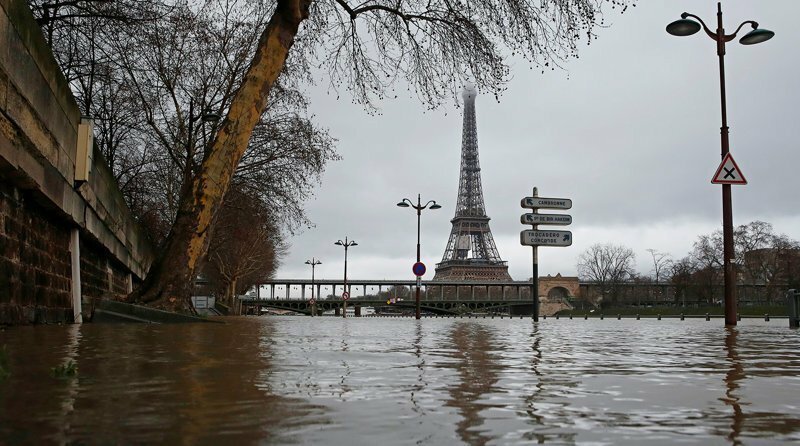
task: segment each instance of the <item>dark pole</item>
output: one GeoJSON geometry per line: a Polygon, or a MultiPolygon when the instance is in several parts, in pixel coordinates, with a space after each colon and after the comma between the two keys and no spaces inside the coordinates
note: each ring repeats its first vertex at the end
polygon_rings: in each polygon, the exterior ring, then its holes
{"type": "MultiPolygon", "coordinates": [[[[531,291],[533,307],[533,321],[538,323],[539,315],[538,282],[538,245],[532,245],[532,284],[531,291]]],[[[534,187],[533,190],[533,197],[538,197],[538,188],[534,187]]],[[[532,211],[534,214],[538,213],[538,208],[533,208],[532,211]]],[[[531,228],[535,230],[539,227],[534,223],[531,228]]]]}
{"type": "MultiPolygon", "coordinates": [[[[735,255],[734,250],[731,184],[722,184],[723,237],[723,257],[725,321],[726,326],[737,326],[736,276],[733,261],[735,255]]],[[[718,24],[716,38],[719,61],[722,123],[721,128],[721,159],[729,153],[729,128],[727,122],[724,60],[726,40],[723,25],[721,3],[718,3],[718,24]]]]}
{"type": "MultiPolygon", "coordinates": [[[[349,298],[349,294],[347,286],[347,251],[350,246],[355,246],[358,244],[354,241],[350,240],[346,237],[344,242],[339,240],[333,244],[343,246],[345,250],[344,267],[343,292],[342,296],[343,304],[342,308],[343,310],[343,318],[346,318],[347,299],[349,298]]],[[[335,292],[335,285],[334,290],[335,292]]]]}
{"type": "MultiPolygon", "coordinates": [[[[419,263],[420,261],[420,220],[422,207],[421,204],[421,196],[422,195],[418,194],[418,202],[416,207],[418,219],[417,234],[417,241],[416,262],[419,263]]],[[[415,318],[419,320],[421,318],[420,303],[420,279],[418,276],[416,284],[415,311],[415,318]]]]}
{"type": "MultiPolygon", "coordinates": [[[[421,259],[421,245],[420,241],[421,225],[421,211],[429,206],[431,210],[439,209],[442,207],[433,200],[428,201],[425,205],[421,205],[421,194],[418,194],[418,200],[416,205],[410,200],[408,198],[404,198],[401,202],[397,203],[397,207],[411,207],[415,209],[417,213],[417,236],[416,259],[416,263],[420,263],[421,259]]],[[[416,294],[415,303],[415,316],[417,320],[421,318],[420,298],[421,276],[417,276],[416,294]]]]}
{"type": "Polygon", "coordinates": [[[195,119],[193,115],[193,99],[190,99],[189,118],[188,130],[187,141],[187,157],[192,151],[192,147],[193,143],[192,139],[193,135],[193,124],[195,119]]]}
{"type": "MultiPolygon", "coordinates": [[[[715,32],[710,30],[698,16],[685,12],[681,14],[681,19],[671,23],[667,26],[667,32],[676,36],[688,36],[694,34],[702,29],[710,38],[716,42],[719,61],[720,97],[722,123],[721,128],[721,157],[723,161],[729,153],[729,129],[727,121],[725,77],[724,61],[725,51],[725,43],[734,39],[744,25],[749,24],[754,28],[739,40],[741,44],[748,45],[758,44],[772,38],[775,33],[765,29],[759,29],[757,22],[750,20],[741,23],[732,34],[726,35],[724,30],[721,3],[718,1],[717,22],[717,28],[715,32]]],[[[722,182],[723,240],[723,265],[725,309],[725,326],[737,326],[737,308],[735,255],[733,235],[732,194],[730,183],[722,182]]]]}
{"type": "MultiPolygon", "coordinates": [[[[344,266],[344,283],[343,288],[344,286],[343,296],[344,298],[344,293],[347,293],[347,253],[349,245],[346,237],[344,247],[345,251],[344,266]]],[[[347,299],[343,299],[343,318],[346,318],[347,299]]]]}
{"type": "Polygon", "coordinates": [[[312,259],[305,262],[307,264],[311,265],[312,269],[312,278],[311,283],[312,287],[311,308],[311,316],[313,317],[316,310],[315,289],[314,291],[315,285],[315,266],[321,264],[321,262],[312,257],[312,259]]]}
{"type": "Polygon", "coordinates": [[[314,292],[315,276],[314,272],[315,270],[316,263],[312,261],[312,279],[311,283],[312,287],[312,301],[315,301],[312,305],[311,312],[311,317],[314,317],[315,309],[315,302],[316,304],[314,292]]]}

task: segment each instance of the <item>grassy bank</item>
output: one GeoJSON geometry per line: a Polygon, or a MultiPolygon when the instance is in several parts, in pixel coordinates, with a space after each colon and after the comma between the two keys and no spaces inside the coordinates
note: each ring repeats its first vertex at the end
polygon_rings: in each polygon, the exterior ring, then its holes
{"type": "MultiPolygon", "coordinates": [[[[556,314],[561,317],[569,316],[578,317],[582,317],[587,314],[590,317],[599,317],[600,313],[607,317],[616,317],[616,315],[629,316],[642,315],[640,316],[675,315],[683,314],[686,316],[705,316],[707,313],[712,316],[724,316],[724,307],[720,306],[708,306],[706,307],[613,307],[593,310],[585,309],[562,310],[556,314]]],[[[784,306],[739,306],[737,309],[739,314],[743,316],[763,316],[767,314],[771,316],[788,316],[788,309],[784,306]]]]}

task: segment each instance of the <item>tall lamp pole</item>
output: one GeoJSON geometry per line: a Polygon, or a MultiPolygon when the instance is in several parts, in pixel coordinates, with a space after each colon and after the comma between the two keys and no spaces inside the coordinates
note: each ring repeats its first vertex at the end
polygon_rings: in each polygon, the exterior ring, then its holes
{"type": "Polygon", "coordinates": [[[322,262],[312,257],[312,259],[305,262],[305,264],[311,265],[312,269],[312,274],[311,283],[312,287],[311,306],[311,317],[313,317],[315,312],[315,306],[316,302],[314,293],[315,289],[315,273],[314,275],[315,266],[321,264],[322,262]]]}
{"type": "MultiPolygon", "coordinates": [[[[431,210],[439,209],[442,207],[433,200],[428,201],[425,205],[421,205],[421,197],[418,193],[418,200],[415,206],[412,201],[406,198],[397,204],[398,207],[411,207],[417,211],[417,237],[416,258],[416,262],[420,264],[420,219],[422,210],[428,208],[429,204],[431,210]]],[[[416,288],[415,309],[415,315],[416,319],[420,319],[421,316],[420,311],[420,281],[418,277],[416,288]]]]}
{"type": "Polygon", "coordinates": [[[197,120],[201,120],[203,123],[210,122],[218,122],[222,117],[217,113],[213,112],[209,106],[204,107],[199,115],[194,115],[194,99],[190,99],[189,110],[188,128],[187,149],[187,153],[191,153],[193,149],[194,141],[193,135],[194,131],[194,124],[197,120]]]}
{"type": "Polygon", "coordinates": [[[347,252],[349,247],[359,245],[354,241],[350,240],[346,237],[344,242],[339,240],[333,244],[343,246],[345,255],[344,256],[344,280],[343,289],[344,287],[343,296],[343,318],[346,318],[347,301],[349,298],[349,293],[347,287],[347,252]]]}
{"type": "MultiPolygon", "coordinates": [[[[671,23],[666,28],[668,33],[677,36],[687,36],[695,34],[701,29],[716,43],[719,66],[722,123],[721,130],[721,156],[723,160],[729,152],[729,146],[726,104],[725,75],[724,65],[725,43],[733,40],[744,25],[750,24],[753,29],[740,39],[740,44],[749,45],[760,43],[770,39],[774,36],[774,32],[764,29],[759,29],[757,22],[750,20],[741,23],[733,34],[725,34],[722,17],[721,3],[718,3],[717,22],[717,31],[711,31],[705,23],[698,16],[685,12],[681,14],[681,19],[671,23]]],[[[737,325],[736,272],[732,262],[735,256],[734,250],[731,188],[731,184],[722,184],[723,231],[723,257],[725,312],[725,326],[733,326],[737,325]]]]}

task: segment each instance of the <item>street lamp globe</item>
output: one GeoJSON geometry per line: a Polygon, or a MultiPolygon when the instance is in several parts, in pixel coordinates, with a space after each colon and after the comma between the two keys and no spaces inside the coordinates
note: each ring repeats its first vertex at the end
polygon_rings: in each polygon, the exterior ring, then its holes
{"type": "Polygon", "coordinates": [[[761,43],[766,41],[772,38],[775,33],[769,30],[763,29],[753,29],[739,40],[740,43],[746,45],[751,45],[761,43]]]}
{"type": "Polygon", "coordinates": [[[400,207],[406,208],[410,206],[409,205],[406,201],[402,201],[397,203],[397,206],[400,207]]]}
{"type": "Polygon", "coordinates": [[[201,120],[204,122],[216,122],[220,120],[221,119],[221,115],[217,113],[212,111],[210,107],[206,107],[203,111],[202,115],[201,116],[201,120]]]}
{"type": "Polygon", "coordinates": [[[684,19],[677,20],[667,25],[666,30],[669,34],[677,36],[688,36],[692,35],[696,33],[701,29],[701,25],[695,21],[690,19],[682,18],[684,19]]]}
{"type": "Polygon", "coordinates": [[[430,209],[434,210],[436,209],[440,209],[442,206],[438,204],[434,201],[432,205],[431,204],[430,209]]]}

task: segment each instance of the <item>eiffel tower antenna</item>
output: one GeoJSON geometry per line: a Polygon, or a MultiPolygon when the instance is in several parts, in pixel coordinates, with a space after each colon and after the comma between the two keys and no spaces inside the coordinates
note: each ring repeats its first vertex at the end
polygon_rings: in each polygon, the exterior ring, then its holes
{"type": "Polygon", "coordinates": [[[452,229],[441,263],[436,265],[434,280],[471,281],[510,281],[507,263],[501,260],[489,227],[489,218],[486,214],[483,195],[478,156],[478,148],[475,106],[477,91],[472,83],[467,83],[462,93],[464,104],[462,147],[459,186],[455,216],[451,221],[452,229]]]}

